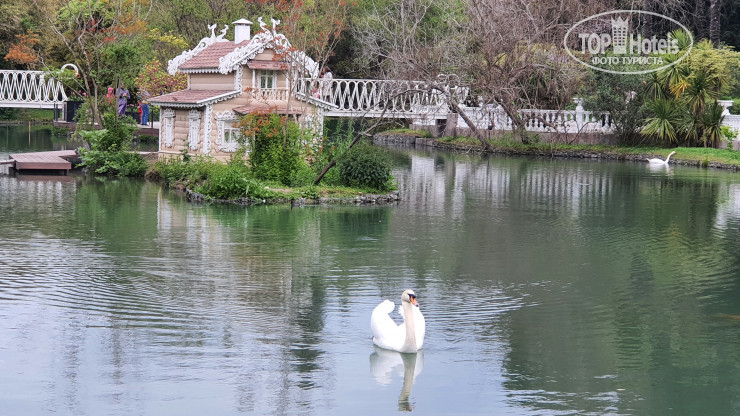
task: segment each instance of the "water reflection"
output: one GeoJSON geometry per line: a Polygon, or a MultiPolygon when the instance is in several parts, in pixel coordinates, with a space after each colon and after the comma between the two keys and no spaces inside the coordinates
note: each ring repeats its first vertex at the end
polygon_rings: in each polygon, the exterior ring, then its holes
{"type": "Polygon", "coordinates": [[[0,217],[4,242],[0,247],[0,398],[6,414],[201,414],[338,414],[377,415],[412,410],[422,414],[510,415],[599,414],[733,414],[740,404],[740,253],[740,175],[678,166],[654,173],[638,163],[598,163],[518,158],[490,158],[413,150],[394,172],[405,200],[393,207],[245,207],[189,204],[178,195],[148,182],[77,177],[68,182],[0,175],[0,217]],[[427,322],[426,355],[430,360],[421,378],[424,352],[414,356],[373,349],[367,320],[380,299],[393,298],[405,287],[418,288],[427,322]]]}
{"type": "Polygon", "coordinates": [[[374,346],[374,352],[369,356],[370,366],[370,372],[378,384],[386,386],[392,383],[395,377],[399,377],[403,380],[400,394],[398,400],[398,411],[412,411],[413,407],[410,397],[413,385],[418,375],[422,372],[424,360],[424,354],[423,349],[416,353],[401,353],[387,350],[374,346]]]}

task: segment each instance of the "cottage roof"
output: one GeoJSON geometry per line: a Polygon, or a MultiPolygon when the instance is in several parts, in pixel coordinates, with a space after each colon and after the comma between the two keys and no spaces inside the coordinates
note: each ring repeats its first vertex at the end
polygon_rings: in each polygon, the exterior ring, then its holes
{"type": "Polygon", "coordinates": [[[169,107],[190,108],[199,107],[235,97],[240,94],[240,91],[226,90],[195,90],[187,89],[151,98],[149,101],[151,104],[169,107]]]}
{"type": "Polygon", "coordinates": [[[240,66],[245,65],[266,49],[273,49],[280,52],[283,56],[281,60],[301,68],[311,76],[318,76],[319,68],[318,64],[303,52],[293,50],[288,40],[282,33],[278,33],[275,26],[280,21],[273,21],[273,29],[269,30],[260,17],[261,30],[253,38],[236,43],[226,40],[221,36],[216,37],[212,32],[211,37],[203,38],[196,47],[181,54],[169,61],[168,66],[168,73],[175,74],[178,70],[186,73],[209,72],[217,72],[223,74],[230,73],[240,66]]]}
{"type": "Polygon", "coordinates": [[[217,42],[210,45],[196,54],[178,67],[184,72],[190,72],[190,70],[212,70],[210,72],[217,72],[219,67],[219,59],[224,56],[232,52],[238,47],[246,46],[249,42],[248,39],[237,44],[231,41],[217,42]]]}

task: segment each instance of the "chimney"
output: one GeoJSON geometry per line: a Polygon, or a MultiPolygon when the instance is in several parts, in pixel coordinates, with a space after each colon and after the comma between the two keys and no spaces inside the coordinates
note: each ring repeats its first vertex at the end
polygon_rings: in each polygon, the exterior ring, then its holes
{"type": "Polygon", "coordinates": [[[250,35],[252,22],[243,18],[233,22],[235,32],[235,36],[234,41],[236,45],[246,40],[250,40],[250,35]]]}

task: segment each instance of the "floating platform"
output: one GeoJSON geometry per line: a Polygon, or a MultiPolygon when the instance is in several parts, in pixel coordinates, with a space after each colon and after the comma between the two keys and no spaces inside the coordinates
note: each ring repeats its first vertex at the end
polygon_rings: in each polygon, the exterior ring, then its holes
{"type": "Polygon", "coordinates": [[[65,174],[72,169],[72,164],[70,160],[80,158],[75,150],[62,150],[58,151],[38,152],[11,154],[9,159],[4,161],[0,161],[0,164],[8,164],[18,171],[61,171],[65,174]]]}

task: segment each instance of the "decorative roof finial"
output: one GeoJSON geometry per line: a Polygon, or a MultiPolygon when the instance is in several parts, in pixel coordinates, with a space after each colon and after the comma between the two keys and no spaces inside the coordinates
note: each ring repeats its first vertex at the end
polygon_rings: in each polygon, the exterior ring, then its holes
{"type": "Polygon", "coordinates": [[[210,39],[213,41],[215,41],[216,37],[215,33],[215,29],[217,26],[217,24],[211,24],[213,25],[209,25],[208,28],[209,29],[211,30],[211,35],[210,39]]]}
{"type": "Polygon", "coordinates": [[[228,25],[224,25],[224,27],[221,32],[215,40],[218,42],[222,42],[226,40],[223,39],[228,29],[228,25]]]}

